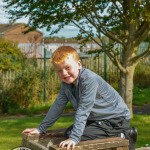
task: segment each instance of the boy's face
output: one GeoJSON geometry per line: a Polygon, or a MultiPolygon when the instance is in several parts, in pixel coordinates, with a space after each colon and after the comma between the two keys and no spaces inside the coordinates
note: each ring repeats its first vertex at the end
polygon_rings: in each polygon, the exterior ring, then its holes
{"type": "Polygon", "coordinates": [[[81,64],[80,59],[79,61],[75,61],[72,55],[69,55],[69,57],[65,59],[65,61],[59,64],[55,64],[54,62],[54,68],[55,68],[58,75],[60,79],[64,82],[68,84],[72,84],[71,83],[75,84],[78,77],[79,73],[80,70],[82,65],[81,64]]]}

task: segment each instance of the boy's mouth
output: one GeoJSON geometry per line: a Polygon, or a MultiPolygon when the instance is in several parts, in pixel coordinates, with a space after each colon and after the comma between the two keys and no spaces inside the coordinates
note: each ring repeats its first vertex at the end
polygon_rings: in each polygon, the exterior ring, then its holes
{"type": "Polygon", "coordinates": [[[68,76],[63,79],[67,80],[71,78],[71,77],[72,76],[68,76]]]}

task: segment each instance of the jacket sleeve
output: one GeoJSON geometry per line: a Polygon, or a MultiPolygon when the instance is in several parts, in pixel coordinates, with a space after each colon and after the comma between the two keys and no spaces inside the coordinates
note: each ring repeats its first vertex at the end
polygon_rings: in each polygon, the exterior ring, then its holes
{"type": "Polygon", "coordinates": [[[47,114],[44,119],[41,123],[37,129],[38,129],[40,133],[45,133],[47,129],[53,125],[60,116],[62,113],[68,101],[67,97],[64,91],[64,89],[62,86],[61,88],[57,98],[50,108],[47,114]]]}
{"type": "Polygon", "coordinates": [[[88,118],[94,105],[98,85],[95,79],[93,78],[89,78],[89,77],[80,81],[80,90],[79,99],[79,103],[75,116],[75,120],[73,128],[69,137],[70,138],[77,143],[80,141],[82,135],[88,118]]]}

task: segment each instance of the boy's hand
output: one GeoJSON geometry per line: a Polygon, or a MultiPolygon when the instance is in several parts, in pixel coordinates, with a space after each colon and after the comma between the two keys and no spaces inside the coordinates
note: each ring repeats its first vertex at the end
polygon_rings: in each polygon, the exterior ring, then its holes
{"type": "Polygon", "coordinates": [[[73,150],[74,149],[76,144],[73,140],[69,139],[68,139],[64,141],[62,141],[59,145],[59,147],[63,148],[66,147],[66,150],[70,150],[69,149],[71,146],[71,150],[73,150]]]}
{"type": "Polygon", "coordinates": [[[21,133],[26,134],[32,134],[30,135],[36,134],[40,134],[38,130],[35,128],[28,128],[30,129],[26,129],[21,133]]]}

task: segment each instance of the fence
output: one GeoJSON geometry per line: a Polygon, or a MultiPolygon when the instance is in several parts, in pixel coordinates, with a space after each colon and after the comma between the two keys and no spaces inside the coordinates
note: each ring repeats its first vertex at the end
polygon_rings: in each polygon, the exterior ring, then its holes
{"type": "MultiPolygon", "coordinates": [[[[36,61],[38,65],[39,64],[37,68],[33,67],[30,66],[30,68],[26,67],[28,69],[21,72],[13,72],[9,71],[4,73],[0,72],[0,105],[2,110],[0,111],[4,112],[10,108],[8,107],[14,105],[15,107],[14,108],[18,106],[24,108],[30,107],[36,104],[42,104],[45,96],[45,101],[48,102],[55,99],[56,95],[58,92],[60,86],[60,82],[58,77],[55,72],[51,64],[50,59],[47,59],[46,64],[46,70],[44,70],[44,59],[40,59],[36,61]],[[46,73],[46,78],[44,78],[44,73],[46,73]],[[46,86],[46,88],[44,91],[44,86],[46,86]],[[16,104],[17,102],[17,106],[15,106],[16,104]]],[[[104,78],[109,83],[113,86],[116,87],[118,86],[119,76],[119,70],[112,63],[109,59],[104,53],[100,53],[99,55],[86,55],[81,57],[82,59],[83,66],[92,70],[104,78]]],[[[146,66],[147,60],[146,58],[146,62],[144,61],[141,62],[142,66],[146,66]]]]}
{"type": "MultiPolygon", "coordinates": [[[[19,107],[19,108],[23,109],[34,106],[35,105],[39,105],[43,103],[44,90],[44,70],[40,69],[36,68],[38,69],[29,68],[31,69],[25,70],[22,72],[10,72],[12,71],[6,72],[4,73],[0,72],[0,111],[3,112],[8,112],[9,109],[14,109],[19,107]]],[[[47,70],[46,79],[46,93],[47,101],[50,102],[50,100],[54,100],[55,96],[58,91],[60,83],[60,82],[58,78],[54,72],[54,70],[50,68],[50,69],[47,70]]]]}

